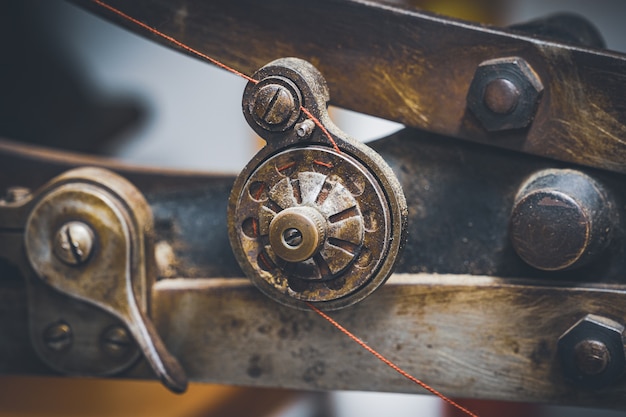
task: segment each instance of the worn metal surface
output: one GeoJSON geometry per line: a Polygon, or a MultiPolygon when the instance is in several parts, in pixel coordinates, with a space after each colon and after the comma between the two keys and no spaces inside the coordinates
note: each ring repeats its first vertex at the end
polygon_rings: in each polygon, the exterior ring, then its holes
{"type": "MultiPolygon", "coordinates": [[[[558,338],[588,312],[618,320],[624,316],[623,292],[616,289],[561,286],[537,286],[530,282],[511,282],[493,277],[425,275],[396,275],[376,293],[361,303],[331,315],[369,343],[411,372],[449,395],[585,405],[590,404],[603,407],[626,407],[626,382],[622,379],[599,392],[573,385],[565,380],[557,353],[558,338]]],[[[204,280],[174,280],[157,283],[154,294],[155,318],[160,331],[188,369],[191,379],[249,385],[265,385],[311,389],[358,389],[384,391],[414,392],[414,386],[364,352],[327,323],[310,312],[296,312],[263,298],[244,281],[204,280]]]]}
{"type": "MultiPolygon", "coordinates": [[[[270,60],[288,56],[300,57],[313,63],[326,77],[333,95],[333,104],[441,134],[576,163],[626,173],[626,55],[581,46],[561,43],[521,32],[447,19],[407,8],[360,0],[323,0],[314,2],[279,0],[259,2],[254,0],[218,1],[189,0],[174,2],[167,0],[106,0],[113,6],[168,35],[249,75],[270,60]],[[531,127],[522,130],[489,133],[467,109],[465,99],[476,69],[484,61],[513,56],[523,58],[536,72],[544,87],[544,94],[531,127]]],[[[86,0],[72,1],[160,43],[164,40],[86,0]]]]}
{"type": "Polygon", "coordinates": [[[329,93],[323,76],[308,62],[293,57],[270,62],[254,74],[257,83],[249,82],[244,92],[242,110],[250,126],[266,141],[266,145],[247,165],[235,181],[229,202],[228,220],[231,246],[244,272],[264,293],[282,303],[307,310],[306,302],[312,302],[324,309],[342,308],[361,300],[381,286],[392,272],[406,239],[407,204],[401,186],[387,163],[369,147],[349,137],[333,124],[327,112],[329,93]],[[279,93],[268,101],[263,92],[269,88],[286,90],[287,85],[292,91],[290,97],[298,97],[297,106],[274,123],[261,118],[256,110],[269,104],[278,107],[279,93]],[[326,132],[314,123],[309,134],[299,133],[301,126],[314,116],[326,132]],[[300,240],[297,246],[286,242],[284,235],[293,229],[300,240]]]}
{"type": "MultiPolygon", "coordinates": [[[[589,312],[618,320],[625,315],[622,292],[609,288],[588,288],[565,286],[538,286],[531,282],[513,281],[487,277],[418,274],[414,275],[394,275],[380,291],[354,306],[331,315],[401,366],[448,395],[573,405],[590,405],[607,408],[626,408],[626,383],[623,379],[599,391],[572,384],[565,378],[557,350],[558,338],[589,312]]],[[[416,392],[414,386],[370,356],[316,315],[279,305],[261,294],[245,279],[180,280],[159,281],[153,291],[153,318],[168,347],[188,371],[191,380],[251,386],[268,386],[310,389],[349,389],[404,392],[416,392]]],[[[14,290],[10,298],[8,292],[2,292],[0,331],[7,336],[0,340],[0,367],[3,373],[50,373],[28,348],[24,305],[19,303],[20,291],[14,290]]],[[[150,368],[141,362],[124,377],[153,378],[150,368]]]]}
{"type": "MultiPolygon", "coordinates": [[[[66,172],[48,183],[20,207],[1,206],[0,210],[5,228],[14,230],[7,235],[11,242],[20,229],[24,236],[24,249],[13,258],[2,252],[5,260],[21,267],[28,294],[29,325],[32,343],[40,357],[53,368],[62,372],[92,375],[108,375],[119,372],[132,364],[137,358],[136,349],[129,350],[132,354],[118,355],[117,361],[107,361],[97,348],[102,343],[83,349],[80,344],[73,349],[50,349],[51,334],[56,333],[50,329],[49,320],[64,310],[63,303],[71,299],[96,307],[121,321],[129,331],[156,375],[172,390],[179,392],[186,389],[186,376],[176,359],[168,352],[147,316],[148,302],[147,295],[155,279],[152,215],[148,204],[136,188],[121,177],[106,170],[95,168],[81,168],[66,172]],[[7,223],[11,211],[29,213],[25,222],[7,223]],[[91,249],[86,254],[87,239],[91,249]]],[[[67,326],[66,339],[75,333],[80,340],[86,327],[106,336],[109,319],[104,321],[90,320],[87,327],[82,320],[75,324],[67,317],[62,320],[67,326]]]]}

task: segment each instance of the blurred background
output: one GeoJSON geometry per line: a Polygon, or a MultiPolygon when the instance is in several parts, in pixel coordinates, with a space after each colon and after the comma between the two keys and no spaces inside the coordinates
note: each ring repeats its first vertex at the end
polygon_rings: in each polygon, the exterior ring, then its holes
{"type": "MultiPolygon", "coordinates": [[[[27,142],[113,157],[135,164],[219,172],[238,173],[261,145],[241,115],[241,98],[245,82],[238,77],[143,39],[60,0],[18,0],[0,4],[0,48],[5,58],[0,67],[0,136],[27,142]]],[[[350,392],[315,393],[193,384],[185,396],[175,396],[154,382],[2,376],[0,380],[0,417],[11,416],[221,416],[295,417],[350,416],[366,417],[379,415],[437,417],[458,415],[431,396],[418,395],[350,392]]],[[[620,0],[480,0],[471,2],[460,0],[424,0],[410,3],[442,14],[480,22],[509,25],[563,11],[578,13],[593,22],[604,36],[609,49],[626,52],[626,38],[623,25],[626,3],[620,0]]],[[[626,413],[524,404],[470,401],[464,402],[483,416],[530,416],[571,417],[592,415],[601,417],[626,416],[626,413]]],[[[403,127],[398,124],[333,108],[332,113],[337,124],[352,136],[365,141],[382,137],[403,127]]]]}

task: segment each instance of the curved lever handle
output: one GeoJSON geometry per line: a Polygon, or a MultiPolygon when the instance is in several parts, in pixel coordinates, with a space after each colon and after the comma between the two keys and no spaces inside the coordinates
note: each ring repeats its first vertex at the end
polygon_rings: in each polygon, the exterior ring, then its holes
{"type": "Polygon", "coordinates": [[[175,357],[170,354],[151,321],[145,314],[147,288],[145,235],[151,231],[152,220],[148,205],[138,191],[124,179],[106,170],[89,168],[71,171],[54,180],[32,209],[26,225],[25,242],[27,256],[36,274],[41,280],[61,293],[97,306],[120,319],[131,333],[157,377],[171,390],[178,393],[185,391],[187,384],[186,374],[175,357]]]}

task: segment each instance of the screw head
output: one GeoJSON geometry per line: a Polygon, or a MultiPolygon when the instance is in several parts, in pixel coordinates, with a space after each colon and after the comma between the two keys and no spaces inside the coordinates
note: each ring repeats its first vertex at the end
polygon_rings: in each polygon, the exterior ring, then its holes
{"type": "Polygon", "coordinates": [[[69,265],[76,266],[83,264],[87,261],[93,250],[95,237],[92,229],[85,223],[77,221],[72,221],[63,225],[56,233],[54,244],[54,253],[60,260],[69,265]]]}
{"type": "Polygon", "coordinates": [[[287,245],[293,247],[297,247],[302,243],[303,239],[302,232],[295,228],[290,228],[285,230],[283,234],[283,239],[287,245]]]}
{"type": "Polygon", "coordinates": [[[65,322],[57,322],[46,328],[43,335],[43,339],[46,346],[51,350],[58,352],[65,350],[71,346],[73,338],[71,327],[65,322]]]}
{"type": "Polygon", "coordinates": [[[296,110],[296,101],[290,91],[284,86],[277,84],[268,84],[260,88],[255,95],[253,112],[256,117],[269,125],[280,125],[288,121],[296,110]]]}
{"type": "Polygon", "coordinates": [[[113,358],[118,358],[127,355],[134,347],[132,340],[126,329],[120,326],[113,326],[104,331],[102,336],[101,347],[106,354],[113,358]]]}

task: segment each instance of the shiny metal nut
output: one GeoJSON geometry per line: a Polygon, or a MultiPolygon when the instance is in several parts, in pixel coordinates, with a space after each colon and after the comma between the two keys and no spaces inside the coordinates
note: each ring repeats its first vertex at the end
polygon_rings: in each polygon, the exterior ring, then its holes
{"type": "Polygon", "coordinates": [[[60,260],[69,265],[80,265],[87,261],[93,250],[95,236],[93,230],[85,223],[77,221],[73,221],[65,224],[57,231],[54,243],[54,253],[60,260]]]}
{"type": "Polygon", "coordinates": [[[281,258],[289,262],[300,262],[311,258],[319,249],[325,238],[326,230],[326,221],[316,208],[300,206],[286,209],[276,215],[270,223],[269,238],[270,244],[275,254],[281,258]]]}
{"type": "Polygon", "coordinates": [[[624,373],[626,369],[625,334],[625,326],[611,319],[598,315],[588,314],[565,332],[559,339],[557,347],[563,370],[564,376],[571,382],[586,388],[601,388],[616,382],[624,373]]]}
{"type": "Polygon", "coordinates": [[[544,87],[538,75],[526,61],[519,57],[506,57],[483,62],[477,68],[468,90],[467,99],[467,107],[488,131],[499,131],[525,128],[529,126],[534,118],[544,87]]]}

